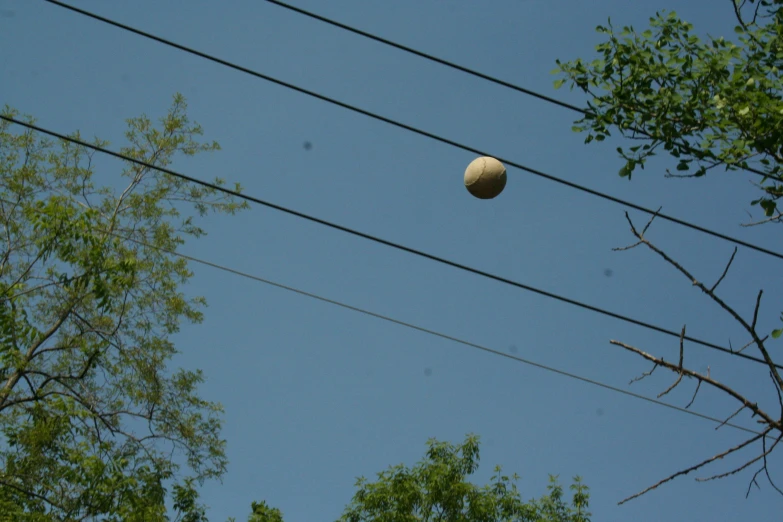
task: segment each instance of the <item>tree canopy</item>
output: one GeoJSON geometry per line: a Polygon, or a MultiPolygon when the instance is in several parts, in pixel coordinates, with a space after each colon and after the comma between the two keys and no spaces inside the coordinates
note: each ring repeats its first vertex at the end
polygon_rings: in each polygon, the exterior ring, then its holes
{"type": "MultiPolygon", "coordinates": [[[[200,398],[196,391],[203,378],[201,371],[173,370],[166,365],[178,351],[170,339],[183,322],[200,323],[204,299],[186,296],[180,288],[192,275],[183,259],[171,255],[186,239],[204,235],[195,219],[216,212],[233,214],[245,206],[218,193],[129,162],[114,178],[97,185],[92,150],[64,141],[53,142],[3,120],[0,129],[0,376],[0,509],[9,519],[34,521],[99,519],[108,521],[149,522],[168,520],[165,504],[168,483],[176,511],[183,520],[194,522],[203,519],[203,509],[197,505],[195,487],[204,480],[219,477],[226,471],[225,442],[220,435],[222,406],[200,398]]],[[[187,119],[185,98],[176,95],[169,111],[156,125],[146,116],[129,119],[123,154],[161,167],[169,164],[178,156],[218,150],[218,143],[200,143],[201,128],[187,119]]],[[[7,106],[3,114],[16,118],[19,114],[7,106]]]]}
{"type": "Polygon", "coordinates": [[[624,161],[618,174],[628,178],[650,158],[662,150],[677,159],[676,169],[667,175],[700,177],[717,168],[728,170],[752,169],[762,176],[756,177],[761,193],[752,203],[760,205],[768,219],[781,220],[777,202],[783,194],[783,146],[780,129],[783,122],[783,85],[779,69],[783,64],[783,0],[730,0],[720,3],[728,9],[731,2],[736,23],[733,38],[719,36],[702,38],[695,34],[694,25],[681,19],[674,11],[662,11],[649,18],[650,26],[640,32],[629,26],[615,27],[610,20],[596,29],[604,39],[596,48],[599,56],[593,60],[558,61],[556,87],[567,84],[588,94],[586,115],[575,123],[574,131],[587,132],[586,142],[602,141],[614,131],[637,142],[633,146],[616,149],[624,161]]]}
{"type": "Polygon", "coordinates": [[[588,489],[577,476],[571,486],[572,496],[570,505],[563,499],[564,492],[556,477],[550,477],[549,493],[540,498],[524,503],[516,485],[519,475],[507,476],[501,474],[502,469],[497,465],[490,484],[480,487],[467,481],[467,477],[477,470],[479,462],[479,438],[470,434],[461,445],[457,446],[430,438],[425,458],[411,469],[401,464],[379,473],[377,482],[370,482],[362,477],[357,480],[357,493],[338,522],[430,522],[439,521],[462,522],[590,522],[588,509],[589,501],[588,489]]]}

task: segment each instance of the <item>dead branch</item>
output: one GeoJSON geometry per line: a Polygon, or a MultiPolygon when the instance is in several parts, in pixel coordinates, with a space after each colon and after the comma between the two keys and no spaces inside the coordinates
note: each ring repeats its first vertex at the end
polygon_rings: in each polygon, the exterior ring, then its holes
{"type": "Polygon", "coordinates": [[[641,233],[636,228],[627,211],[624,215],[630,226],[632,234],[638,239],[637,243],[631,247],[625,248],[626,249],[643,244],[661,257],[691,281],[691,283],[707,295],[725,311],[735,319],[748,332],[761,353],[764,360],[772,372],[777,386],[783,390],[783,378],[778,371],[776,366],[764,345],[764,343],[755,330],[755,320],[763,291],[760,291],[757,297],[753,325],[747,323],[736,311],[702,283],[695,278],[691,273],[680,264],[644,237],[644,234],[656,216],[654,214],[641,233]]]}
{"type": "Polygon", "coordinates": [[[701,374],[692,370],[670,363],[661,358],[656,357],[635,347],[619,341],[611,340],[610,343],[621,347],[638,355],[658,365],[677,373],[682,372],[685,376],[696,379],[724,392],[734,398],[760,418],[769,426],[775,429],[783,432],[783,425],[780,420],[776,420],[764,411],[759,408],[757,404],[750,401],[741,394],[730,387],[706,375],[701,374]]]}
{"type": "Polygon", "coordinates": [[[714,292],[715,290],[725,277],[727,274],[738,250],[739,249],[735,246],[734,250],[722,274],[715,284],[710,288],[710,292],[714,292]]]}
{"type": "Polygon", "coordinates": [[[661,480],[648,488],[622,500],[617,505],[621,505],[650,491],[678,477],[699,469],[714,461],[722,459],[728,455],[734,453],[766,436],[772,428],[768,428],[765,431],[725,451],[688,468],[677,472],[661,480]]]}
{"type": "Polygon", "coordinates": [[[701,382],[702,381],[698,381],[697,386],[691,399],[691,400],[685,407],[687,410],[692,405],[700,388],[701,382]]]}
{"type": "Polygon", "coordinates": [[[640,381],[646,377],[652,375],[652,374],[658,366],[656,363],[651,370],[647,372],[643,372],[640,376],[633,379],[629,382],[629,385],[634,383],[640,381]]]}
{"type": "Polygon", "coordinates": [[[714,429],[717,430],[728,423],[729,421],[737,415],[743,410],[746,409],[744,405],[739,408],[732,414],[728,417],[720,424],[714,429]]]}
{"type": "Polygon", "coordinates": [[[763,443],[762,453],[756,457],[729,471],[707,477],[699,477],[694,480],[700,482],[704,482],[728,477],[737,473],[749,467],[756,462],[765,458],[774,448],[780,439],[779,437],[767,451],[766,446],[765,437],[762,437],[762,445],[763,443]]]}

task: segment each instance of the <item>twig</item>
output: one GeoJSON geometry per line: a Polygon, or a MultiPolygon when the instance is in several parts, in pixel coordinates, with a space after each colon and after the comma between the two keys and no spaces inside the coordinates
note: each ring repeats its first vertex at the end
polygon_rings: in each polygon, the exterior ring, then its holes
{"type": "Polygon", "coordinates": [[[782,217],[783,219],[783,213],[777,213],[779,214],[764,219],[757,222],[745,223],[739,225],[745,227],[751,227],[756,226],[770,222],[778,221],[779,222],[783,222],[782,217]]]}
{"type": "Polygon", "coordinates": [[[697,394],[700,388],[701,382],[699,379],[698,383],[691,400],[685,407],[685,409],[689,409],[695,400],[697,394]]]}
{"type": "Polygon", "coordinates": [[[629,385],[634,383],[640,381],[646,377],[651,375],[658,366],[657,364],[654,364],[653,368],[649,371],[647,372],[643,372],[640,376],[633,379],[629,382],[629,385]]]}
{"type": "Polygon", "coordinates": [[[683,344],[686,328],[684,324],[681,332],[679,345],[680,347],[679,358],[679,362],[678,367],[680,371],[677,380],[668,388],[657,396],[659,399],[667,394],[677,386],[681,382],[683,375],[684,344],[683,344]]]}
{"type": "Polygon", "coordinates": [[[739,249],[735,246],[734,250],[722,274],[715,284],[710,288],[710,292],[714,292],[715,290],[725,277],[726,276],[738,250],[739,249]]]}
{"type": "Polygon", "coordinates": [[[719,429],[720,428],[724,425],[726,424],[733,418],[737,415],[745,408],[744,404],[731,415],[725,419],[722,423],[717,426],[716,426],[715,430],[719,429]]]}
{"type": "MultiPolygon", "coordinates": [[[[755,339],[748,342],[748,343],[734,353],[741,353],[748,347],[756,343],[755,339]]],[[[760,340],[763,342],[767,340],[769,336],[766,336],[760,340]]],[[[774,382],[774,378],[773,376],[773,380],[774,382]]]]}

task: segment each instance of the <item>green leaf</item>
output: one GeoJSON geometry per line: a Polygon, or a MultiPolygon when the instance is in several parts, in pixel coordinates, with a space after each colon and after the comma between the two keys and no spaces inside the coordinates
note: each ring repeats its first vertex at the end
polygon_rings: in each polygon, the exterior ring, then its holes
{"type": "Polygon", "coordinates": [[[783,336],[783,328],[779,328],[781,329],[776,329],[771,332],[771,337],[775,339],[779,338],[782,334],[783,336]]]}
{"type": "Polygon", "coordinates": [[[760,201],[760,206],[765,210],[765,216],[770,217],[774,215],[776,208],[776,202],[768,199],[764,199],[760,201]]]}
{"type": "Polygon", "coordinates": [[[567,80],[568,79],[560,78],[562,79],[555,80],[554,83],[554,87],[555,89],[559,89],[567,80]]]}

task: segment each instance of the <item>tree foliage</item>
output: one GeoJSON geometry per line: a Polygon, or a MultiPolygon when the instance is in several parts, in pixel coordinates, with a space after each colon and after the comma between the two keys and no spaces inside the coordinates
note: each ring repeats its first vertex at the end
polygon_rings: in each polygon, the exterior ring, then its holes
{"type": "Polygon", "coordinates": [[[549,493],[540,499],[523,502],[516,485],[518,475],[508,476],[502,475],[500,466],[496,467],[491,483],[480,487],[465,480],[478,469],[479,458],[479,441],[477,436],[468,436],[462,445],[456,446],[430,439],[425,459],[412,468],[400,464],[378,474],[378,481],[370,483],[363,477],[357,480],[357,493],[338,522],[423,522],[427,521],[476,522],[589,522],[588,502],[589,498],[588,489],[577,476],[571,488],[573,493],[571,506],[563,498],[564,493],[555,476],[550,478],[549,493]]]}
{"type": "Polygon", "coordinates": [[[783,123],[783,87],[780,71],[783,63],[783,0],[730,0],[737,21],[734,38],[716,37],[701,38],[695,34],[693,24],[683,20],[674,12],[659,12],[649,19],[650,27],[638,33],[631,25],[616,29],[611,22],[596,29],[606,39],[596,47],[599,57],[594,60],[557,61],[560,78],[555,83],[556,88],[568,83],[589,95],[586,116],[575,123],[574,131],[587,131],[586,142],[601,141],[613,131],[638,142],[630,147],[617,149],[624,161],[619,175],[630,178],[638,167],[643,169],[647,159],[663,150],[677,159],[676,172],[668,175],[701,177],[716,167],[732,170],[752,168],[766,176],[758,178],[761,195],[751,203],[760,205],[768,218],[780,219],[777,202],[783,194],[783,145],[780,128],[783,123]]]}
{"type": "MultiPolygon", "coordinates": [[[[170,520],[166,514],[167,484],[173,484],[171,498],[181,521],[204,521],[203,507],[198,506],[196,488],[203,480],[219,477],[225,470],[224,440],[220,436],[221,406],[198,397],[197,386],[203,379],[201,371],[170,370],[166,364],[178,352],[170,339],[183,322],[200,323],[204,299],[186,296],[180,288],[192,275],[184,260],[165,252],[174,251],[188,238],[205,234],[194,219],[215,212],[233,214],[244,206],[215,192],[128,162],[116,178],[96,180],[93,154],[89,149],[64,141],[53,142],[4,121],[0,125],[0,402],[0,510],[15,521],[92,520],[146,522],[170,520]]],[[[201,128],[188,120],[184,98],[177,94],[170,109],[157,126],[146,116],[129,119],[123,154],[159,166],[169,165],[178,156],[218,150],[218,143],[200,143],[201,128]]],[[[4,114],[16,118],[19,114],[6,106],[4,114]]]]}

